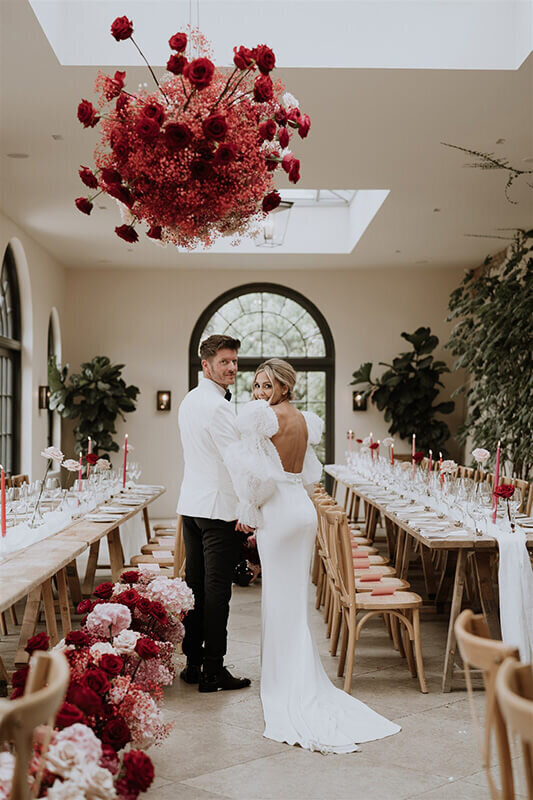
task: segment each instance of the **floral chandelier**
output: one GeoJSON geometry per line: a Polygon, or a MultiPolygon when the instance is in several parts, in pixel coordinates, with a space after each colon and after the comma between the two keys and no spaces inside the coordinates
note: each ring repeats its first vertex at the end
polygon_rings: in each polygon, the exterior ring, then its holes
{"type": "Polygon", "coordinates": [[[113,77],[99,73],[94,87],[99,94],[98,110],[87,100],[81,100],[76,115],[85,128],[100,126],[102,138],[94,153],[96,168],[80,167],[79,174],[83,184],[97,192],[91,196],[77,198],[75,204],[82,213],[90,214],[95,196],[103,192],[118,200],[123,214],[123,224],[115,228],[116,235],[130,243],[138,242],[137,224],[145,222],[149,238],[191,249],[197,246],[210,246],[217,237],[243,233],[280,205],[281,197],[274,187],[273,174],[280,166],[293,184],[300,180],[300,162],[289,149],[290,140],[296,130],[302,139],[308,135],[311,122],[309,116],[301,112],[297,101],[279,81],[273,81],[270,75],[275,66],[275,53],[265,45],[234,48],[233,70],[217,69],[210,58],[206,39],[196,30],[177,33],[168,40],[172,52],[166,66],[168,72],[160,83],[133,37],[133,23],[124,15],[113,22],[110,32],[117,41],[131,39],[143,57],[157,85],[156,91],[131,93],[124,88],[126,72],[117,71],[113,77]],[[193,48],[198,57],[191,58],[193,48]]]}

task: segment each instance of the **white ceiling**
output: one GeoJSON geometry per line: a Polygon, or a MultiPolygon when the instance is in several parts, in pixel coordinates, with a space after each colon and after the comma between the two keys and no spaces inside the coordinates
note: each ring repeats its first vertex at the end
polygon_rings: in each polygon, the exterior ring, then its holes
{"type": "MultiPolygon", "coordinates": [[[[389,195],[351,254],[278,254],[258,249],[256,253],[179,253],[174,249],[156,247],[147,240],[131,247],[118,239],[113,230],[120,220],[114,201],[105,199],[106,210],[95,208],[89,219],[75,210],[72,199],[84,192],[76,171],[80,164],[89,164],[98,132],[83,130],[76,119],[76,106],[82,97],[90,98],[97,69],[93,66],[61,66],[27,0],[0,0],[0,208],[63,264],[74,269],[105,265],[120,267],[351,268],[419,265],[427,270],[434,266],[470,267],[503,247],[499,239],[468,238],[465,234],[495,234],[498,228],[529,227],[533,219],[533,194],[523,181],[512,191],[516,206],[504,199],[505,174],[463,168],[468,158],[439,144],[446,141],[506,156],[515,166],[533,168],[524,159],[533,157],[533,56],[529,56],[519,69],[406,69],[280,68],[277,73],[314,121],[308,138],[296,146],[302,162],[301,188],[390,189],[389,195]],[[28,159],[8,159],[11,152],[28,152],[28,159]]],[[[516,43],[517,4],[510,1],[508,26],[500,24],[502,48],[509,37],[516,43]]],[[[320,3],[300,3],[299,39],[311,34],[308,11],[320,3]]],[[[127,67],[129,87],[148,80],[145,67],[127,67]]],[[[128,41],[116,45],[117,61],[108,70],[127,64],[128,41]]],[[[73,22],[70,37],[81,45],[89,36],[73,22]]],[[[121,0],[120,11],[134,17],[136,2],[121,0]]],[[[250,44],[265,40],[260,24],[250,44]]],[[[115,14],[113,3],[106,3],[111,20],[115,14]]],[[[99,36],[110,40],[107,24],[99,36]]],[[[341,16],[336,23],[339,31],[345,27],[341,16]]],[[[289,185],[280,175],[280,188],[289,185]]],[[[448,39],[447,47],[453,49],[455,41],[448,39]]],[[[164,38],[176,31],[165,29],[164,38]]],[[[378,40],[385,25],[375,33],[378,40]]]]}

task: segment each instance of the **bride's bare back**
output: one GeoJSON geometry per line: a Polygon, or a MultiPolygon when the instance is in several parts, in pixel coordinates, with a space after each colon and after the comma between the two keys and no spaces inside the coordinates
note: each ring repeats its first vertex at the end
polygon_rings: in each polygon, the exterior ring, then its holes
{"type": "Polygon", "coordinates": [[[302,472],[308,439],[308,433],[306,421],[302,414],[286,400],[278,404],[271,406],[278,418],[279,428],[278,432],[272,437],[272,441],[278,452],[283,468],[286,472],[297,473],[302,472]]]}

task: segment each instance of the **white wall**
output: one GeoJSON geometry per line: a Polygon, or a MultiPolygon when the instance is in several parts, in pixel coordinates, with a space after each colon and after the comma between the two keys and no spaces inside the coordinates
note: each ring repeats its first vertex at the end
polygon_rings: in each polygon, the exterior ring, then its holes
{"type": "Polygon", "coordinates": [[[23,348],[21,356],[22,372],[22,420],[21,443],[21,472],[30,474],[33,478],[42,477],[44,462],[39,453],[47,444],[47,412],[38,410],[38,386],[47,384],[47,341],[49,320],[52,309],[56,308],[59,327],[62,328],[65,293],[65,269],[60,265],[37,243],[7,217],[0,212],[0,257],[3,258],[7,246],[11,244],[16,259],[22,310],[23,348]]]}
{"type": "MultiPolygon", "coordinates": [[[[121,438],[127,429],[137,459],[143,463],[143,481],[166,484],[168,491],[153,511],[157,516],[169,516],[174,513],[182,467],[176,419],[179,402],[188,389],[188,354],[190,335],[199,316],[208,304],[225,290],[254,281],[266,281],[287,286],[304,294],[322,311],[332,330],[336,349],[335,443],[337,459],[343,459],[346,446],[345,431],[351,427],[360,435],[372,430],[376,438],[384,438],[387,427],[380,413],[372,406],[365,412],[352,412],[351,373],[364,361],[386,361],[409,346],[400,336],[401,331],[411,332],[421,325],[429,325],[445,344],[450,326],[444,322],[449,294],[462,279],[462,271],[453,269],[365,270],[255,271],[147,270],[67,270],[67,300],[63,328],[63,357],[75,371],[81,362],[97,355],[108,355],[113,361],[125,363],[124,379],[141,388],[137,411],[117,426],[121,438]],[[156,412],[155,395],[158,389],[171,389],[172,409],[170,413],[156,412]]],[[[446,382],[446,399],[458,383],[458,375],[451,375],[446,382]]],[[[453,430],[462,416],[462,403],[454,414],[447,418],[453,430]]],[[[438,355],[451,364],[449,352],[442,350],[438,355]]],[[[451,442],[450,450],[459,457],[459,452],[451,442]]]]}

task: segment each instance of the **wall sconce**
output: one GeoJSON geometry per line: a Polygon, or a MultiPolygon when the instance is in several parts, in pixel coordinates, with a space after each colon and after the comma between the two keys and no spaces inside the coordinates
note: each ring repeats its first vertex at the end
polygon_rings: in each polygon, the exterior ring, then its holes
{"type": "Polygon", "coordinates": [[[171,411],[171,390],[161,390],[157,392],[157,410],[162,411],[171,411]]]}
{"type": "Polygon", "coordinates": [[[353,411],[367,411],[367,398],[364,393],[360,391],[354,390],[353,393],[353,411]]]}
{"type": "Polygon", "coordinates": [[[50,390],[47,385],[39,386],[38,393],[38,406],[39,410],[44,410],[49,408],[50,390]]]}

